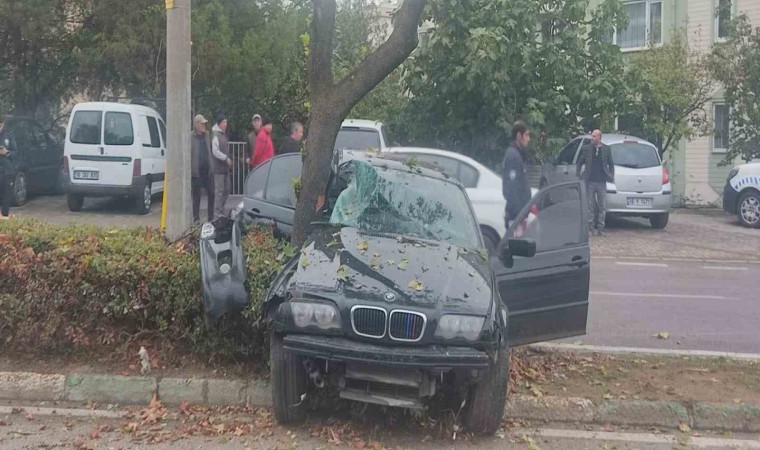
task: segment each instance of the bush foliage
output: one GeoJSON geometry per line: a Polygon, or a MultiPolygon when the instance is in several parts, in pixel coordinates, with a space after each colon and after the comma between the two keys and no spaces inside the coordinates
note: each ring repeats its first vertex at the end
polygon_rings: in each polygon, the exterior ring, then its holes
{"type": "Polygon", "coordinates": [[[237,357],[264,358],[266,333],[258,319],[258,307],[271,280],[283,261],[283,247],[266,231],[252,230],[247,234],[244,246],[247,258],[251,305],[240,317],[226,320],[215,330],[206,329],[202,318],[199,256],[197,235],[169,245],[158,232],[148,229],[112,230],[80,226],[59,227],[35,221],[19,219],[0,223],[0,347],[5,351],[43,354],[114,349],[147,341],[164,352],[173,350],[225,360],[237,357]]]}

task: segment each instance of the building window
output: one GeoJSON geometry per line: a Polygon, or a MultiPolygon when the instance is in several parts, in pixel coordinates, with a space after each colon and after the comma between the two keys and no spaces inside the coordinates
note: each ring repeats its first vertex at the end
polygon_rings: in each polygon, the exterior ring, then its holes
{"type": "Polygon", "coordinates": [[[661,44],[663,35],[662,8],[662,1],[643,0],[625,2],[624,7],[628,13],[629,21],[628,26],[624,29],[617,30],[613,35],[613,43],[621,47],[621,49],[641,49],[646,47],[651,44],[661,44]]]}
{"type": "Polygon", "coordinates": [[[714,152],[725,153],[729,146],[729,133],[730,129],[729,108],[727,104],[714,104],[713,109],[714,129],[713,150],[714,152]]]}
{"type": "Polygon", "coordinates": [[[716,7],[715,26],[717,39],[722,40],[729,37],[729,30],[732,17],[732,0],[715,0],[716,7]]]}

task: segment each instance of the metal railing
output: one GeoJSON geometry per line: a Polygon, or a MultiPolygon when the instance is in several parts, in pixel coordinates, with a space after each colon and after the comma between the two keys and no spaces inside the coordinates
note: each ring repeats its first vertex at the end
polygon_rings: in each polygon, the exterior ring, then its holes
{"type": "Polygon", "coordinates": [[[231,195],[242,195],[244,192],[245,179],[250,171],[250,167],[246,162],[246,158],[251,156],[246,142],[229,142],[228,149],[233,162],[231,170],[231,195]]]}

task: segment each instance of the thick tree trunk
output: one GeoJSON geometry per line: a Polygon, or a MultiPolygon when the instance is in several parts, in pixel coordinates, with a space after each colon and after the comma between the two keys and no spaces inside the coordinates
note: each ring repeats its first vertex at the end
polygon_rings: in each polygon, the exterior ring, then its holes
{"type": "Polygon", "coordinates": [[[297,247],[303,244],[311,229],[311,223],[315,218],[319,199],[325,192],[329,174],[335,140],[342,121],[354,106],[369,92],[405,60],[418,44],[417,30],[426,0],[406,0],[396,13],[393,22],[394,29],[387,41],[367,56],[361,64],[338,83],[334,82],[331,66],[335,28],[336,0],[312,0],[313,16],[311,25],[309,59],[310,117],[308,126],[309,132],[301,181],[302,185],[296,208],[292,240],[297,247]]]}

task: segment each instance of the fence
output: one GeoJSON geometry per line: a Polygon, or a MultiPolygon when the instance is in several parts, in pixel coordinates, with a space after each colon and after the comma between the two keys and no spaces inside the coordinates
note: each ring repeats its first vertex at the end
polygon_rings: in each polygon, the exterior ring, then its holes
{"type": "Polygon", "coordinates": [[[229,142],[228,150],[233,162],[232,168],[231,185],[231,195],[242,195],[244,192],[245,179],[250,171],[250,167],[246,162],[246,158],[250,157],[250,151],[248,151],[246,142],[229,142]]]}

